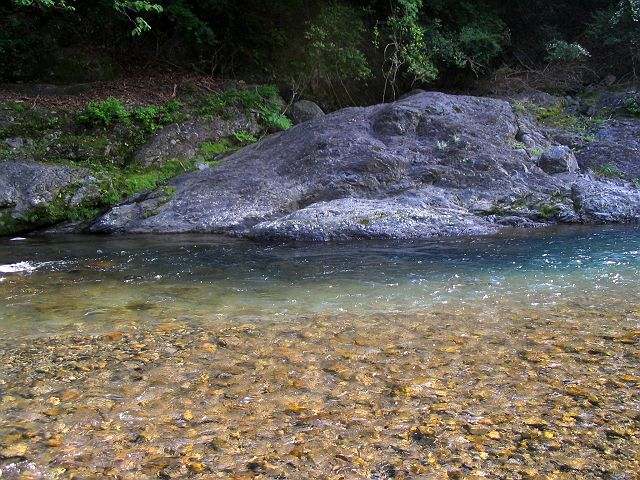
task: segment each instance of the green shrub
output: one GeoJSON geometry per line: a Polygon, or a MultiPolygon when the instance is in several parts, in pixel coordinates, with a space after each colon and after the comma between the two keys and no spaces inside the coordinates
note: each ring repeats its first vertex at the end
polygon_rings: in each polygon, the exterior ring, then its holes
{"type": "Polygon", "coordinates": [[[636,98],[629,98],[625,103],[625,109],[629,114],[633,116],[640,117],[640,104],[636,98]]]}
{"type": "Polygon", "coordinates": [[[554,40],[547,45],[547,61],[569,63],[584,61],[590,57],[590,53],[578,43],[569,43],[563,40],[554,40]]]}
{"type": "Polygon", "coordinates": [[[253,143],[257,142],[257,138],[251,133],[246,131],[241,130],[241,131],[234,132],[233,136],[236,142],[242,145],[253,143]]]}
{"type": "Polygon", "coordinates": [[[557,205],[547,204],[543,204],[539,206],[539,217],[545,220],[549,220],[556,216],[560,210],[557,205]]]}
{"type": "Polygon", "coordinates": [[[597,60],[605,65],[607,69],[617,74],[627,75],[631,74],[633,78],[637,80],[637,74],[640,63],[640,0],[616,0],[610,2],[608,7],[596,12],[588,30],[588,34],[599,54],[597,60]]]}
{"type": "Polygon", "coordinates": [[[292,123],[290,119],[281,113],[279,110],[266,109],[262,111],[261,110],[260,115],[261,119],[267,128],[277,131],[286,130],[292,127],[292,123]]]}
{"type": "Polygon", "coordinates": [[[150,134],[155,132],[162,127],[180,120],[182,116],[182,104],[175,99],[163,105],[148,105],[135,107],[129,111],[122,102],[115,98],[109,98],[105,100],[89,102],[77,117],[78,123],[91,128],[107,128],[119,123],[129,126],[134,125],[140,127],[145,133],[150,134]]]}
{"type": "Polygon", "coordinates": [[[131,117],[125,106],[120,100],[111,97],[101,101],[92,101],[88,103],[84,109],[78,116],[78,122],[89,127],[109,127],[119,122],[127,123],[131,117]]]}
{"type": "Polygon", "coordinates": [[[335,2],[331,2],[323,6],[316,18],[311,22],[305,33],[305,42],[301,43],[300,48],[305,48],[306,56],[300,75],[305,75],[305,83],[310,81],[331,83],[343,83],[352,80],[365,80],[372,77],[372,71],[363,49],[366,30],[363,19],[365,11],[335,2]]]}
{"type": "Polygon", "coordinates": [[[160,127],[157,122],[158,118],[160,114],[160,107],[153,105],[149,106],[138,107],[134,108],[131,115],[134,120],[141,125],[144,130],[148,132],[152,133],[159,129],[160,127]]]}

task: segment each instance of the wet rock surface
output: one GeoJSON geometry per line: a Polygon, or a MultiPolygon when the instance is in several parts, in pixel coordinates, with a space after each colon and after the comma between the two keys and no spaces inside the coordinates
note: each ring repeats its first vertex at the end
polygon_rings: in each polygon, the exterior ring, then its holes
{"type": "Polygon", "coordinates": [[[639,360],[640,332],[637,328],[640,310],[631,305],[603,310],[573,303],[546,309],[508,306],[456,313],[442,309],[409,315],[336,316],[323,315],[284,320],[211,321],[203,326],[183,320],[159,320],[132,328],[122,321],[104,334],[0,340],[0,472],[3,478],[174,478],[479,479],[634,479],[640,469],[639,360]]]}
{"type": "Polygon", "coordinates": [[[409,238],[494,232],[506,224],[525,226],[543,223],[638,221],[640,190],[630,182],[618,182],[577,170],[573,154],[550,137],[533,120],[515,112],[508,102],[487,98],[456,96],[430,92],[419,92],[394,103],[342,110],[294,127],[288,131],[267,138],[226,158],[219,167],[186,174],[171,181],[175,196],[148,216],[135,198],[109,211],[92,225],[91,232],[209,232],[259,238],[313,240],[372,238],[409,238]],[[631,205],[624,215],[610,215],[607,205],[623,197],[629,199],[631,205]],[[560,159],[555,156],[540,169],[535,151],[564,152],[560,159]],[[577,184],[584,203],[575,204],[571,194],[577,184]],[[590,215],[582,215],[581,205],[590,205],[590,215]]]}

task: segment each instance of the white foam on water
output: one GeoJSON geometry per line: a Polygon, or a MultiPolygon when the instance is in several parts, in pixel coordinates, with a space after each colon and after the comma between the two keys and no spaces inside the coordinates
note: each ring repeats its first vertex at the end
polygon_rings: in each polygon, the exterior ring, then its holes
{"type": "Polygon", "coordinates": [[[68,262],[55,261],[37,262],[22,261],[17,263],[0,265],[0,274],[5,273],[31,273],[36,270],[46,265],[59,264],[63,264],[68,262]]]}
{"type": "Polygon", "coordinates": [[[10,241],[23,241],[27,240],[26,238],[22,237],[14,237],[16,238],[11,238],[10,241]]]}
{"type": "Polygon", "coordinates": [[[0,265],[0,273],[32,272],[39,267],[37,266],[39,265],[28,262],[19,262],[17,263],[0,265]]]}

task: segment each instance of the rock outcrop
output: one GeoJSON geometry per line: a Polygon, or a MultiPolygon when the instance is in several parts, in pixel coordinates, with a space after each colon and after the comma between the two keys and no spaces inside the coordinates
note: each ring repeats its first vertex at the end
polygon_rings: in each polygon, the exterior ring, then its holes
{"type": "Polygon", "coordinates": [[[229,136],[238,131],[244,131],[256,135],[260,129],[255,119],[238,111],[230,114],[228,119],[214,118],[208,119],[200,118],[166,126],[156,133],[149,143],[140,148],[135,154],[136,162],[144,166],[159,166],[170,160],[181,160],[194,158],[198,153],[200,146],[205,142],[215,142],[229,136]]]}
{"type": "Polygon", "coordinates": [[[631,179],[640,178],[640,121],[633,119],[616,119],[607,123],[596,133],[594,141],[587,144],[577,154],[578,163],[583,170],[591,169],[596,171],[604,166],[615,168],[622,174],[631,179]]]}
{"type": "Polygon", "coordinates": [[[26,159],[0,161],[0,232],[10,231],[28,215],[51,204],[54,200],[59,199],[61,194],[65,194],[63,201],[67,202],[70,207],[77,205],[92,193],[93,179],[86,170],[59,165],[48,165],[26,159]]]}
{"type": "Polygon", "coordinates": [[[551,174],[555,174],[568,172],[573,173],[579,170],[578,164],[575,156],[569,147],[563,145],[561,146],[554,146],[543,152],[537,163],[540,168],[546,173],[551,174]]]}
{"type": "Polygon", "coordinates": [[[342,110],[301,124],[285,132],[273,135],[226,158],[218,167],[185,174],[170,182],[174,195],[168,200],[155,192],[137,196],[110,210],[91,226],[91,232],[113,233],[134,232],[210,232],[265,239],[287,239],[321,241],[361,238],[424,238],[433,236],[493,233],[505,226],[531,226],[563,222],[577,223],[626,222],[640,220],[640,190],[628,182],[600,178],[577,170],[572,152],[548,139],[532,120],[519,117],[508,102],[494,99],[423,92],[394,103],[342,110]],[[547,152],[541,168],[536,151],[547,152]]]}
{"type": "Polygon", "coordinates": [[[325,115],[322,109],[314,102],[306,100],[301,100],[295,102],[292,104],[288,113],[294,124],[298,124],[316,119],[325,115]]]}

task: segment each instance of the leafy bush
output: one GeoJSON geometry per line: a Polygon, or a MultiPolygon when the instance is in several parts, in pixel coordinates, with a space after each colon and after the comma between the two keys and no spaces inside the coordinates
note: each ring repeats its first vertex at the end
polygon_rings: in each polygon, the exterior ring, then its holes
{"type": "Polygon", "coordinates": [[[130,117],[125,105],[119,100],[113,97],[100,101],[92,101],[88,103],[82,112],[78,116],[78,123],[91,127],[109,127],[119,122],[127,123],[130,117]]]}
{"type": "Polygon", "coordinates": [[[589,36],[592,40],[598,53],[597,60],[616,73],[623,74],[631,73],[636,79],[640,62],[640,0],[616,0],[609,3],[609,7],[601,10],[596,13],[588,31],[589,36]]]}
{"type": "Polygon", "coordinates": [[[578,43],[569,43],[563,40],[556,40],[551,42],[547,46],[547,60],[551,62],[578,62],[586,60],[591,55],[588,51],[578,43]]]}
{"type": "Polygon", "coordinates": [[[133,123],[139,126],[147,133],[153,133],[163,126],[179,121],[181,114],[182,103],[173,100],[163,105],[155,105],[139,106],[130,110],[119,100],[115,98],[109,98],[105,100],[89,102],[79,114],[77,119],[80,124],[92,128],[102,128],[111,127],[118,123],[129,125],[133,123]]]}
{"type": "MultiPolygon", "coordinates": [[[[551,61],[560,72],[564,64],[578,63],[588,71],[575,84],[614,72],[621,79],[636,78],[640,67],[640,0],[531,0],[527,2],[497,2],[493,0],[392,0],[369,2],[358,0],[206,0],[103,0],[92,2],[73,0],[14,0],[0,3],[0,81],[72,82],[113,75],[135,58],[140,64],[153,65],[165,60],[180,67],[225,78],[243,78],[253,82],[273,81],[290,85],[296,94],[309,90],[322,99],[333,98],[335,104],[374,102],[421,84],[439,83],[453,89],[466,85],[477,76],[491,73],[493,67],[504,66],[553,75],[546,64],[551,61]],[[142,35],[151,28],[154,35],[142,35]],[[94,68],[95,76],[85,73],[94,68]]],[[[154,124],[144,121],[151,130],[154,124]]]]}
{"type": "Polygon", "coordinates": [[[560,210],[557,205],[549,204],[541,204],[538,211],[540,218],[545,220],[549,220],[556,216],[560,210]]]}
{"type": "Polygon", "coordinates": [[[331,84],[354,80],[366,80],[372,76],[372,72],[365,54],[362,49],[365,37],[365,28],[363,20],[364,11],[337,3],[330,3],[325,5],[317,16],[310,24],[305,34],[306,44],[303,44],[307,54],[304,72],[307,76],[306,81],[319,81],[331,84]]]}
{"type": "Polygon", "coordinates": [[[181,117],[181,112],[182,104],[175,99],[161,106],[153,105],[138,107],[134,108],[131,114],[131,118],[141,126],[147,133],[153,133],[164,126],[179,121],[181,117]]]}
{"type": "Polygon", "coordinates": [[[629,98],[625,103],[625,109],[629,114],[633,116],[640,117],[640,103],[639,103],[637,98],[629,98]]]}
{"type": "Polygon", "coordinates": [[[237,142],[242,145],[245,144],[256,143],[257,139],[252,133],[244,131],[240,131],[234,132],[233,136],[236,141],[237,142]]]}

